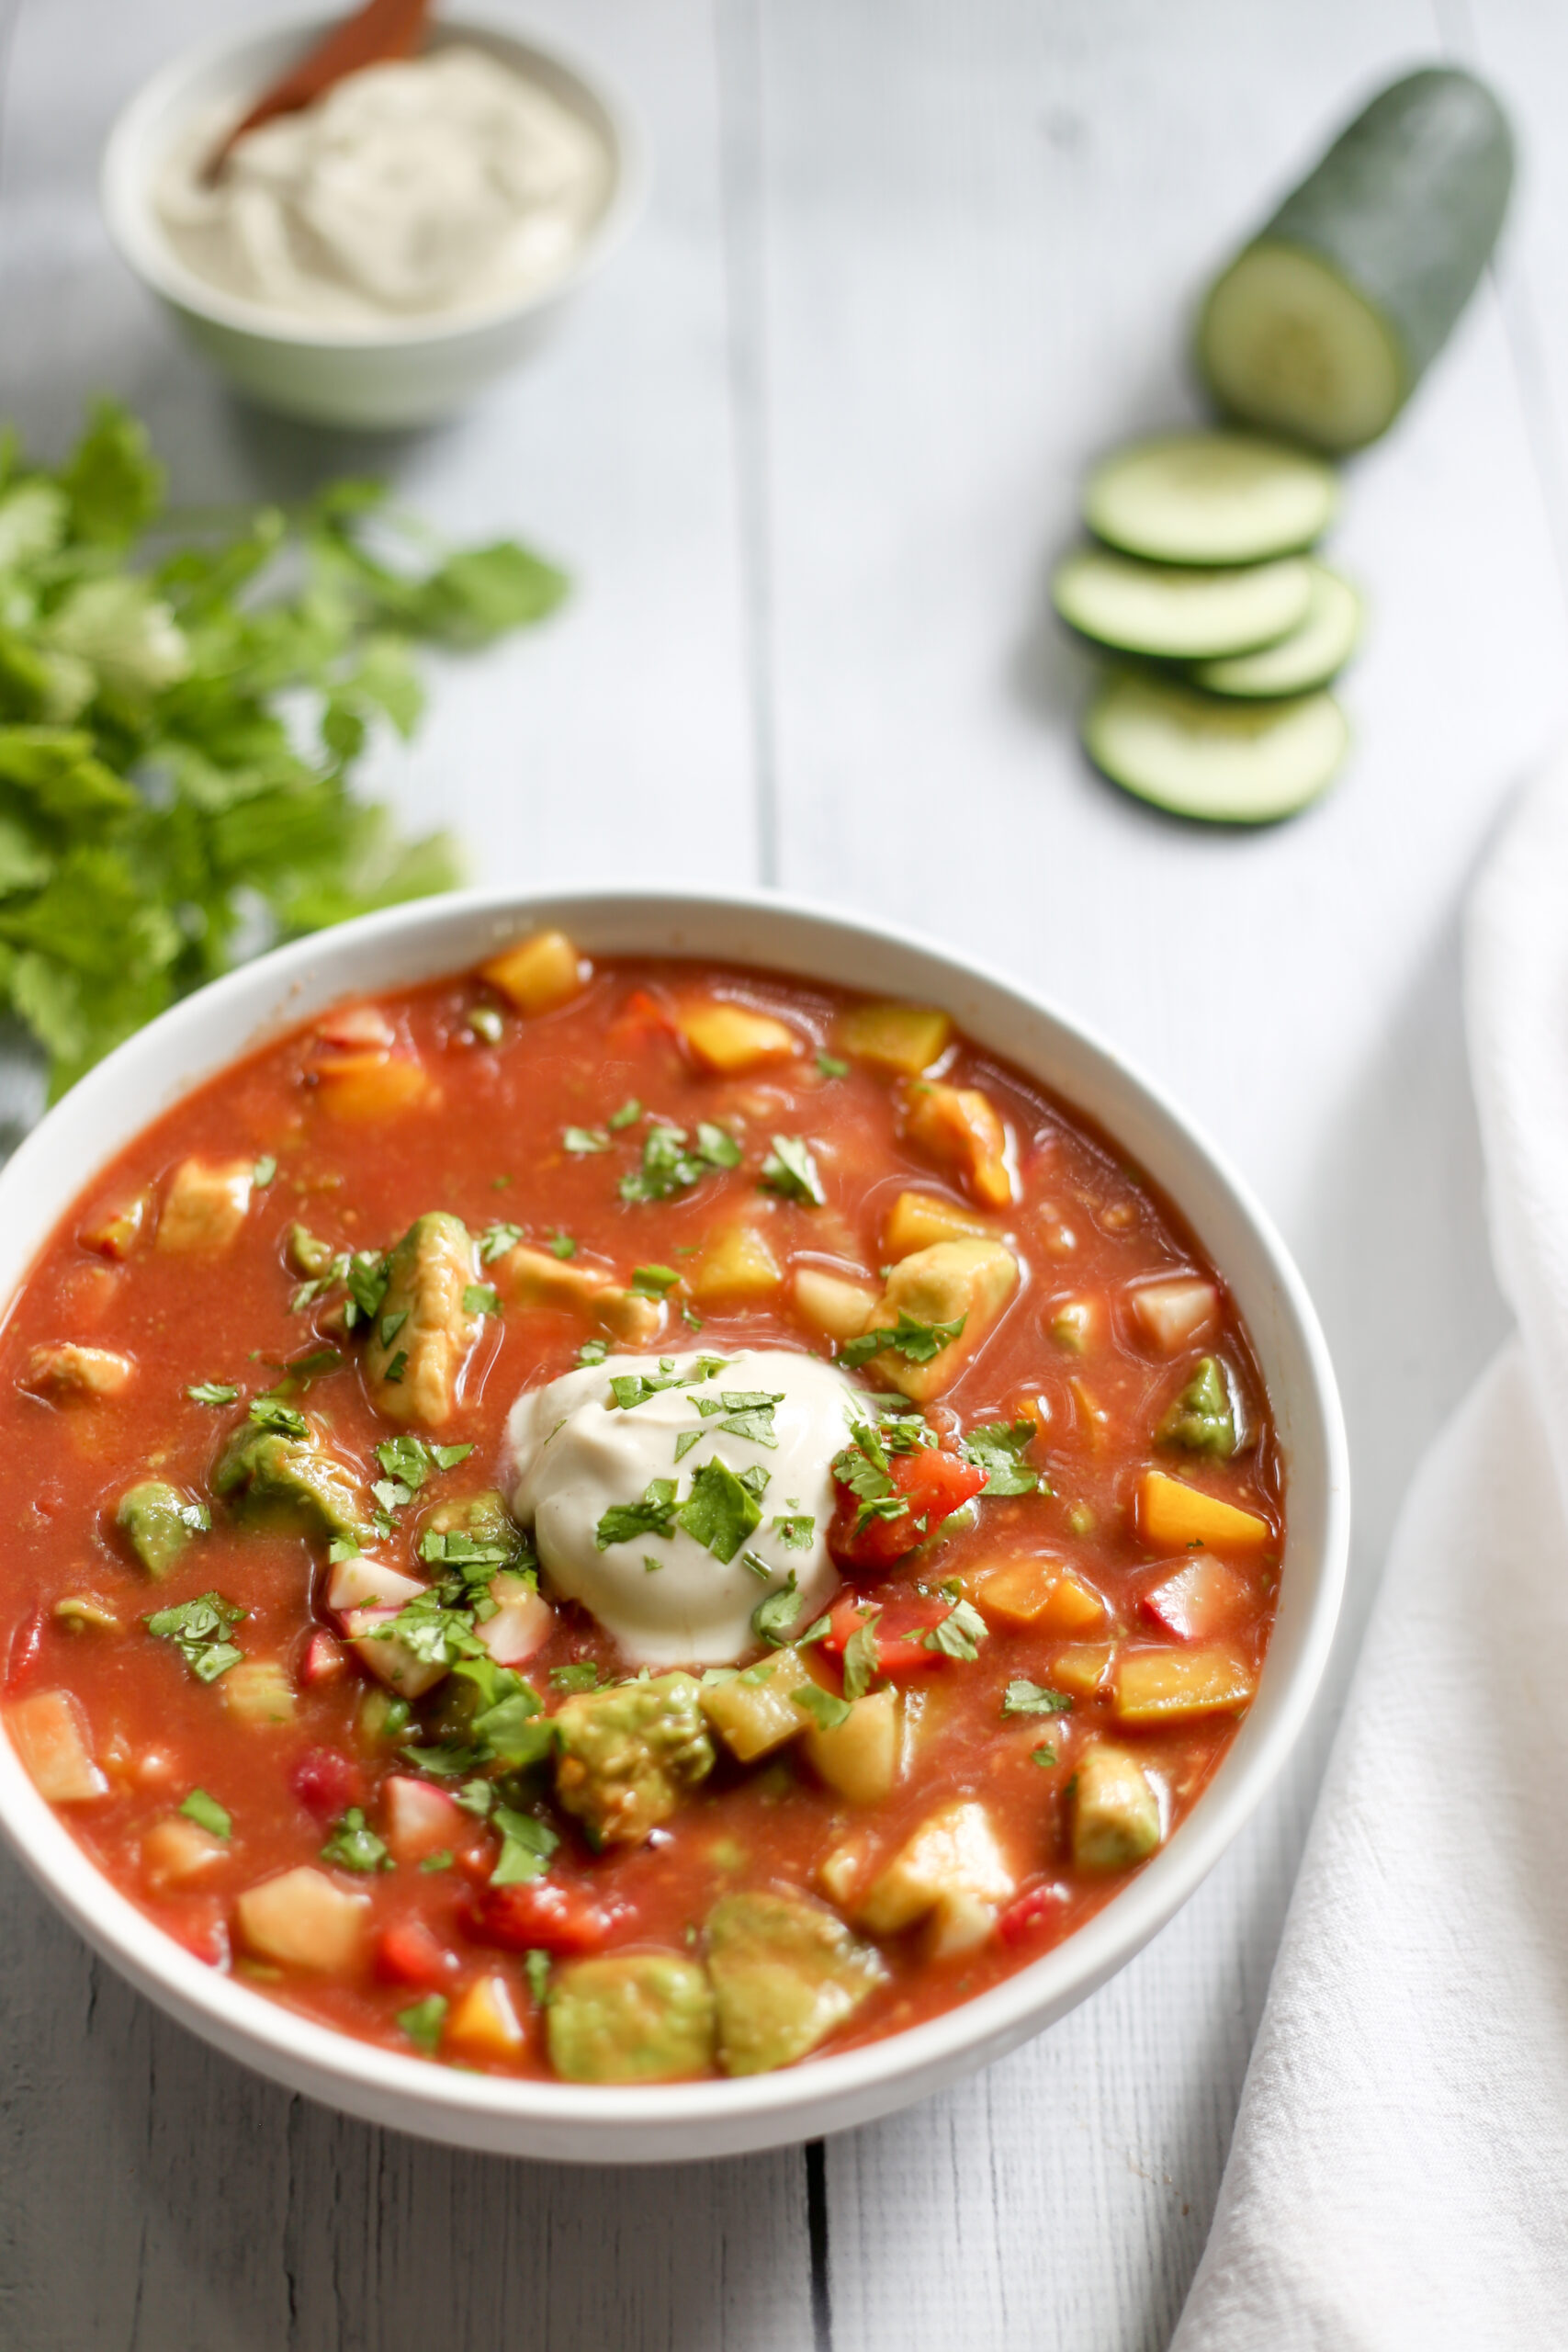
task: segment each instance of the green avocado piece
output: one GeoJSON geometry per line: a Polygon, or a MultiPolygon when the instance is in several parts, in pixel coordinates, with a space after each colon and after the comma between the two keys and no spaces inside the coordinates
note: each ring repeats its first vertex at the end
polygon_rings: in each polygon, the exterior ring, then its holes
{"type": "Polygon", "coordinates": [[[367,1533],[360,1492],[348,1469],[313,1438],[299,1439],[254,1426],[241,1426],[225,1447],[213,1475],[214,1491],[231,1499],[240,1515],[258,1522],[292,1527],[308,1534],[359,1539],[367,1533]]]}
{"type": "Polygon", "coordinates": [[[719,2064],[730,2075],[750,2075],[790,2064],[818,2046],[855,2010],[887,1973],[876,1950],[857,1939],[832,1910],[806,1897],[744,1891],[721,1897],[709,1914],[706,1929],[708,1966],[716,2003],[719,2064]]]}
{"type": "Polygon", "coordinates": [[[594,1846],[641,1841],[649,1830],[674,1812],[683,1793],[711,1771],[716,1756],[705,1727],[697,1679],[681,1671],[571,1696],[553,1716],[559,1744],[555,1793],[565,1809],[578,1817],[594,1846]]]}
{"type": "Polygon", "coordinates": [[[1235,1418],[1224,1370],[1217,1358],[1207,1356],[1201,1360],[1194,1374],[1157,1427],[1156,1442],[1162,1446],[1228,1458],[1235,1452],[1237,1439],[1235,1418]]]}
{"type": "Polygon", "coordinates": [[[1161,1842],[1162,1832],[1158,1797],[1138,1758],[1124,1748],[1101,1741],[1084,1750],[1071,1786],[1071,1848],[1073,1859],[1080,1867],[1103,1871],[1125,1869],[1147,1857],[1161,1842]]]}
{"type": "Polygon", "coordinates": [[[149,1479],[133,1486],[122,1496],[116,1510],[115,1524],[123,1532],[142,1567],[156,1580],[168,1575],[194,1536],[210,1529],[210,1515],[206,1506],[193,1500],[166,1481],[149,1479]]]}
{"type": "Polygon", "coordinates": [[[676,1953],[641,1950],[583,1960],[557,1970],[551,1979],[546,2027],[549,2054],[557,2073],[569,2080],[604,2083],[671,2080],[706,2074],[713,2064],[715,1998],[704,1969],[676,1953]]]}
{"type": "Polygon", "coordinates": [[[425,1522],[427,1530],[443,1534],[463,1534],[488,1550],[502,1549],[507,1556],[502,1565],[509,1568],[523,1560],[529,1548],[502,1494],[492,1488],[459,1503],[439,1505],[425,1522]]]}
{"type": "Polygon", "coordinates": [[[475,1281],[473,1241],[460,1218],[439,1210],[420,1216],[389,1253],[387,1289],[371,1324],[363,1363],[370,1399],[376,1409],[401,1426],[438,1428],[448,1419],[456,1405],[460,1376],[483,1317],[464,1304],[475,1281]]]}

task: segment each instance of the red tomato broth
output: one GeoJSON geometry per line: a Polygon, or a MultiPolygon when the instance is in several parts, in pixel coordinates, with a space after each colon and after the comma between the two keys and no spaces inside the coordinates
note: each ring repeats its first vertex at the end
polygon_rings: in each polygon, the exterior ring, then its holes
{"type": "MultiPolygon", "coordinates": [[[[11,1531],[0,1582],[0,1634],[9,1645],[8,1701],[56,1687],[75,1694],[110,1793],[61,1816],[110,1880],[181,1942],[226,1966],[233,1898],[269,1874],[320,1860],[324,1832],[292,1784],[309,1750],[333,1749],[359,1768],[370,1823],[381,1779],[412,1767],[363,1732],[364,1672],[305,1686],[299,1671],[325,1611],[323,1545],[235,1524],[215,1501],[212,1529],[153,1584],[112,1532],[118,1497],[150,1473],[204,1497],[223,1436],[284,1362],[328,1342],[319,1307],[295,1315],[286,1237],[297,1218],[336,1249],[386,1248],[423,1211],[449,1209],[475,1233],[508,1219],[538,1247],[562,1230],[578,1242],[577,1264],[682,1266],[723,1212],[747,1211],[787,1270],[793,1259],[877,1275],[886,1213],[906,1188],[965,1207],[962,1184],[897,1133],[896,1079],[862,1060],[836,1078],[815,1063],[850,995],[745,969],[605,958],[575,1001],[476,1041],[468,1016],[493,993],[466,975],[377,999],[433,1084],[389,1116],[345,1120],[322,1099],[311,1027],[264,1046],[182,1100],[128,1147],[63,1217],[13,1305],[0,1354],[0,1506],[11,1531]],[[186,1156],[276,1157],[276,1177],[254,1195],[240,1240],[217,1260],[161,1255],[145,1241],[114,1263],[78,1238],[186,1156]],[[240,1721],[141,1620],[212,1589],[248,1611],[235,1635],[249,1657],[282,1660],[297,1690],[292,1721],[261,1727],[240,1721]],[[699,1118],[745,1120],[744,1162],[666,1202],[623,1204],[615,1189],[648,1129],[639,1120],[592,1155],[562,1148],[565,1126],[598,1127],[629,1098],[691,1130],[699,1118]],[[799,1062],[728,1079],[696,1069],[670,1023],[671,1009],[700,991],[776,1014],[808,1041],[799,1062]],[[231,1813],[234,1834],[210,1877],[188,1893],[152,1892],[140,1864],[141,1840],[197,1786],[231,1813]],[[19,1385],[34,1346],[71,1339],[133,1357],[137,1374],[123,1395],[56,1407],[19,1385]],[[756,1170],[773,1130],[809,1136],[828,1201],[815,1209],[759,1192],[756,1170]],[[107,1604],[123,1630],[67,1629],[53,1605],[85,1592],[107,1604]],[[236,1385],[243,1402],[217,1410],[185,1397],[202,1380],[236,1385]]],[[[919,1580],[956,1577],[970,1593],[982,1563],[1047,1555],[1079,1572],[1111,1607],[1103,1640],[1141,1648],[1168,1640],[1139,1600],[1180,1566],[1140,1539],[1131,1498],[1138,1474],[1155,1464],[1269,1521],[1272,1542],[1240,1569],[1252,1600],[1226,1638],[1256,1670],[1272,1626],[1282,1528],[1282,1470],[1256,1358],[1228,1295],[1176,1212],[1084,1118],[958,1035],[938,1074],[988,1095],[1013,1136],[1021,1204],[988,1223],[1013,1239],[1022,1277],[1010,1306],[928,1417],[940,1432],[1040,1409],[1041,1435],[1029,1454],[1055,1491],[980,1503],[978,1526],[852,1589],[895,1615],[919,1580]],[[1240,1391],[1252,1442],[1227,1462],[1156,1453],[1150,1434],[1205,1350],[1222,1353],[1240,1391]],[[1168,1361],[1141,1340],[1126,1306],[1130,1286],[1178,1272],[1203,1274],[1221,1290],[1220,1330],[1168,1361]],[[1066,1299],[1093,1306],[1103,1340],[1085,1356],[1064,1351],[1049,1327],[1066,1299]]],[[[1166,1780],[1171,1828],[1188,1814],[1235,1734],[1236,1714],[1119,1733],[1107,1695],[1077,1699],[1070,1713],[1003,1719],[998,1694],[1015,1675],[1049,1685],[1064,1636],[993,1620],[976,1663],[931,1656],[898,1679],[922,1710],[912,1766],[885,1802],[858,1815],[789,1751],[743,1770],[716,1737],[716,1768],[645,1845],[592,1855],[567,1817],[548,1881],[610,1911],[614,1941],[690,1950],[711,1901],[731,1888],[775,1883],[810,1892],[823,1855],[852,1834],[886,1859],[935,1804],[958,1792],[985,1797],[1019,1872],[1009,1932],[949,1962],[923,1959],[917,1934],[883,1939],[889,1979],[825,2047],[838,2050],[912,2024],[995,1984],[1082,1925],[1125,1881],[1074,1867],[1065,1839],[1066,1792],[1088,1736],[1109,1731],[1166,1780]]],[[[590,1326],[570,1311],[512,1309],[487,1323],[457,1416],[434,1435],[477,1450],[414,1498],[389,1555],[407,1566],[427,1510],[498,1484],[503,1420],[517,1392],[570,1370],[590,1326]]],[[[486,1935],[481,1901],[494,1842],[479,1824],[449,1871],[402,1867],[353,1879],[378,1928],[422,1922],[458,1958],[454,1990],[499,1964],[529,2023],[525,2052],[505,2071],[550,2075],[515,1945],[486,1935]]],[[[345,2030],[407,2052],[398,2016],[417,1995],[377,1976],[368,1939],[364,1970],[344,1980],[231,1962],[274,1998],[345,2030]]],[[[655,1348],[829,1347],[795,1316],[787,1290],[767,1309],[704,1315],[700,1340],[671,1314],[655,1348]]],[[[356,1461],[393,1431],[371,1408],[349,1342],[305,1402],[356,1461]]],[[[549,1668],[589,1658],[613,1677],[626,1664],[592,1621],[570,1604],[525,1673],[554,1706],[549,1668]]]]}

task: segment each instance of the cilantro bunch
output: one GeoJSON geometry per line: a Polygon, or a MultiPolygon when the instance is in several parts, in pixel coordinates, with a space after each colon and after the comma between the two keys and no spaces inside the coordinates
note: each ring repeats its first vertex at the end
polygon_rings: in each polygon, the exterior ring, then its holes
{"type": "Polygon", "coordinates": [[[0,996],[49,1057],[51,1097],[171,1001],[228,968],[239,948],[300,935],[360,912],[451,887],[458,869],[447,838],[400,841],[383,807],[354,797],[349,778],[378,719],[408,735],[423,707],[412,645],[474,646],[547,615],[567,591],[562,574],[512,541],[459,552],[423,570],[399,568],[377,551],[396,527],[377,484],[340,481],[290,512],[271,506],[180,525],[164,507],[164,476],[139,423],[107,401],[59,472],[27,465],[13,431],[0,432],[0,996]]]}

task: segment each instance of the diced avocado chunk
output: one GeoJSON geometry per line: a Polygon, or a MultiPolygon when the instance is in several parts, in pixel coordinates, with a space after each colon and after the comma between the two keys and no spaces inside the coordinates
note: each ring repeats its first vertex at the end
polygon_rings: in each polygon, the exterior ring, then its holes
{"type": "Polygon", "coordinates": [[[1206,1356],[1201,1361],[1191,1379],[1163,1419],[1156,1432],[1156,1442],[1161,1445],[1227,1459],[1235,1452],[1237,1438],[1235,1412],[1223,1366],[1215,1357],[1206,1356]]]}
{"type": "Polygon", "coordinates": [[[571,1696],[553,1717],[560,1745],[556,1777],[558,1801],[581,1820],[592,1844],[637,1842],[675,1810],[682,1794],[712,1770],[715,1753],[704,1722],[699,1684],[690,1674],[679,1671],[571,1696]]]}
{"type": "Polygon", "coordinates": [[[474,1279],[474,1249],[467,1228],[457,1216],[433,1211],[417,1218],[391,1252],[386,1293],[371,1323],[364,1366],[371,1401],[378,1410],[399,1425],[434,1428],[444,1425],[455,1408],[461,1372],[479,1331],[481,1317],[464,1304],[474,1279]]]}
{"type": "Polygon", "coordinates": [[[296,1222],[290,1227],[288,1243],[288,1261],[295,1272],[306,1277],[319,1280],[328,1272],[337,1254],[333,1244],[314,1235],[301,1223],[296,1222]]]}
{"type": "Polygon", "coordinates": [[[122,1496],[116,1511],[116,1525],[125,1535],[139,1562],[151,1577],[160,1579],[168,1575],[194,1536],[210,1528],[210,1516],[205,1505],[197,1502],[165,1481],[151,1479],[139,1482],[122,1496]]]}
{"type": "Polygon", "coordinates": [[[310,1534],[359,1539],[366,1532],[360,1493],[348,1469],[312,1438],[300,1439],[253,1426],[242,1426],[229,1442],[213,1474],[214,1491],[231,1499],[240,1515],[263,1523],[286,1525],[310,1534]]]}
{"type": "Polygon", "coordinates": [[[1102,1741],[1084,1750],[1072,1786],[1071,1847],[1074,1860],[1083,1868],[1107,1871],[1129,1868],[1156,1849],[1161,1842],[1162,1831],[1158,1796],[1138,1759],[1125,1748],[1102,1741]]]}
{"type": "Polygon", "coordinates": [[[440,1505],[432,1512],[425,1531],[443,1535],[464,1535],[487,1551],[503,1551],[506,1556],[499,1566],[509,1568],[524,1558],[529,1548],[501,1492],[492,1488],[459,1503],[440,1505]]]}
{"type": "Polygon", "coordinates": [[[551,1979],[546,2027],[549,2054],[557,2073],[569,2080],[603,2083],[662,2081],[708,2073],[713,2061],[715,2003],[707,1977],[702,1967],[674,1953],[643,1951],[582,1960],[557,1970],[551,1979]]]}
{"type": "Polygon", "coordinates": [[[729,2075],[750,2075],[790,2064],[815,2048],[851,2016],[886,1974],[876,1950],[857,1939],[831,1909],[805,1897],[768,1893],[739,1893],[719,1898],[706,1922],[708,1965],[716,2004],[719,2064],[729,2075]]]}

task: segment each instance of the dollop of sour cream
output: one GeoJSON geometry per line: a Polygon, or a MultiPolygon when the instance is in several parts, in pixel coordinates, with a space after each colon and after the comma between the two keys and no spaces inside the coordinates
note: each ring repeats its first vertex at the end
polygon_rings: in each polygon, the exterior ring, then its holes
{"type": "Polygon", "coordinates": [[[554,1589],[585,1606],[634,1663],[659,1667],[731,1664],[758,1648],[752,1612],[794,1575],[800,1605],[789,1631],[805,1631],[839,1580],[825,1541],[835,1501],[831,1465],[863,1405],[843,1376],[817,1358],[773,1349],[732,1355],[615,1356],[520,1396],[507,1422],[513,1510],[533,1532],[542,1565],[554,1589]],[[757,1522],[728,1558],[720,1557],[748,1510],[719,1480],[717,1550],[679,1516],[708,1464],[723,1464],[758,1504],[757,1522]],[[664,1533],[618,1516],[649,1500],[664,1533]],[[647,1394],[646,1383],[670,1382],[647,1394]]]}
{"type": "Polygon", "coordinates": [[[607,202],[612,162],[599,132],[554,95],[478,49],[454,43],[416,60],[375,64],[345,76],[309,107],[262,125],[238,141],[215,185],[205,169],[233,113],[209,113],[192,125],[166,162],[153,194],[158,215],[170,245],[189,269],[224,292],[333,327],[483,311],[547,285],[566,273],[607,202]]]}

